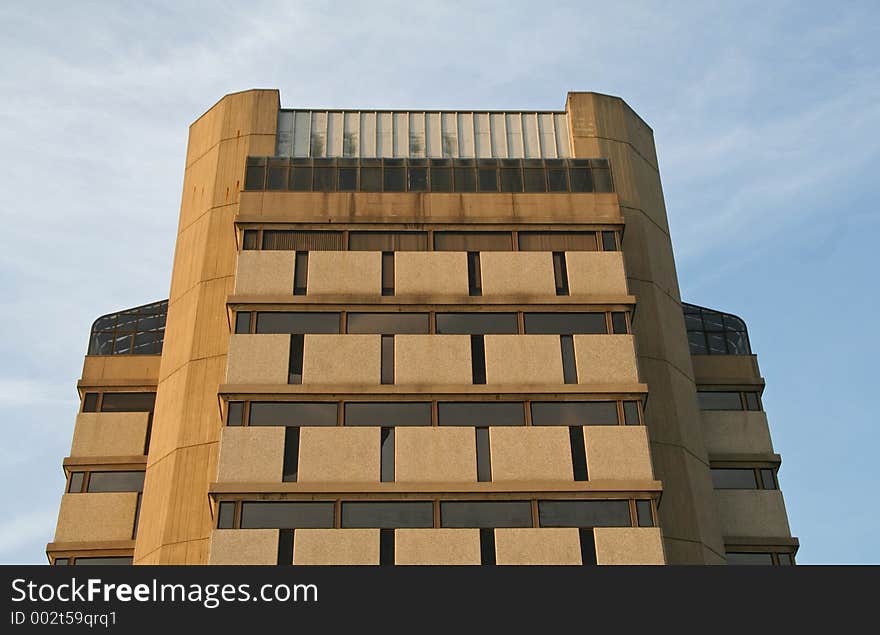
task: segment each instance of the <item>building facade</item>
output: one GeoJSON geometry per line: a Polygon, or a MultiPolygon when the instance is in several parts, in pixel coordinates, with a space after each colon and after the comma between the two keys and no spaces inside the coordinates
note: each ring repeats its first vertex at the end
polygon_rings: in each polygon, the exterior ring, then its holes
{"type": "Polygon", "coordinates": [[[70,454],[63,462],[67,484],[48,558],[53,564],[483,564],[793,564],[796,550],[776,478],[781,457],[774,453],[760,396],[764,385],[741,319],[681,302],[652,131],[619,97],[570,92],[560,112],[315,111],[281,109],[277,90],[255,90],[227,95],[191,126],[169,299],[102,317],[95,322],[78,390],[81,398],[70,454]]]}

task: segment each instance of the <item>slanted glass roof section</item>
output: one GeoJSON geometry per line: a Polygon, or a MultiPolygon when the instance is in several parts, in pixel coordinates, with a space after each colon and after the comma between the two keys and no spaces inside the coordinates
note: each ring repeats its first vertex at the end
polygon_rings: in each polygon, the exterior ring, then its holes
{"type": "Polygon", "coordinates": [[[751,350],[746,326],[743,320],[736,316],[691,304],[683,303],[683,309],[691,355],[751,355],[751,350]]]}
{"type": "Polygon", "coordinates": [[[125,354],[148,355],[160,355],[162,351],[168,304],[168,299],[102,316],[93,323],[87,355],[120,355],[125,354]]]}
{"type": "Polygon", "coordinates": [[[537,112],[507,111],[503,112],[445,111],[422,112],[416,111],[306,110],[281,109],[278,116],[276,156],[302,158],[521,158],[550,159],[571,157],[567,112],[537,112]]]}

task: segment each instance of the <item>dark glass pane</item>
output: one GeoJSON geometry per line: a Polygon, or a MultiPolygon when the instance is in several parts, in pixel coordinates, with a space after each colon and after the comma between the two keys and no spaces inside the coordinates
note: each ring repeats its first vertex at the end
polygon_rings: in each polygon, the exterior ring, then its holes
{"type": "Polygon", "coordinates": [[[613,231],[602,231],[603,251],[617,251],[617,244],[615,234],[617,233],[613,231]]]}
{"type": "Polygon", "coordinates": [[[593,401],[589,402],[531,402],[532,425],[539,426],[574,426],[597,425],[618,425],[617,401],[593,401]]]}
{"type": "Polygon", "coordinates": [[[154,406],[156,393],[152,392],[120,392],[116,393],[106,392],[103,396],[101,412],[139,412],[152,411],[154,406]]]}
{"type": "Polygon", "coordinates": [[[429,334],[429,315],[425,313],[361,313],[353,312],[347,314],[347,332],[353,334],[429,334]]]}
{"type": "Polygon", "coordinates": [[[285,428],[282,474],[282,482],[296,482],[298,474],[298,466],[300,439],[300,427],[290,426],[285,428]]]}
{"type": "Polygon", "coordinates": [[[557,295],[569,295],[568,279],[566,257],[564,252],[553,252],[552,256],[553,261],[555,289],[557,295]]]}
{"type": "Polygon", "coordinates": [[[422,192],[427,191],[428,184],[427,181],[427,168],[416,168],[410,167],[408,170],[408,190],[412,192],[422,192]]]}
{"type": "Polygon", "coordinates": [[[453,426],[472,426],[476,427],[495,426],[520,426],[525,425],[523,404],[519,402],[440,402],[438,406],[438,425],[453,426]]]}
{"type": "Polygon", "coordinates": [[[219,504],[218,519],[217,527],[220,529],[232,529],[234,526],[234,503],[229,501],[224,501],[219,504]]]}
{"type": "Polygon", "coordinates": [[[340,330],[340,313],[311,312],[257,312],[256,333],[261,334],[338,334],[340,330]]]}
{"type": "Polygon", "coordinates": [[[739,392],[711,391],[701,391],[697,393],[698,402],[700,410],[742,410],[743,408],[739,392]]]}
{"type": "Polygon", "coordinates": [[[245,178],[245,190],[261,190],[264,188],[265,170],[265,166],[247,166],[245,178]]]}
{"type": "Polygon", "coordinates": [[[113,332],[93,332],[89,348],[89,355],[109,355],[113,353],[114,336],[113,332]]]}
{"type": "Polygon", "coordinates": [[[350,167],[348,168],[338,168],[338,191],[356,191],[357,187],[357,168],[350,167]]]}
{"type": "Polygon", "coordinates": [[[518,334],[517,317],[515,313],[436,313],[436,334],[518,334]]]}
{"type": "Polygon", "coordinates": [[[288,185],[288,170],[286,165],[270,165],[268,169],[267,187],[266,189],[275,191],[282,190],[286,190],[288,185]]]}
{"type": "Polygon", "coordinates": [[[524,168],[523,172],[524,192],[545,192],[547,188],[545,180],[545,173],[543,168],[524,168]]]}
{"type": "Polygon", "coordinates": [[[331,167],[314,167],[314,191],[321,191],[328,192],[336,190],[336,183],[335,179],[336,175],[336,169],[331,167]]]}
{"type": "Polygon", "coordinates": [[[748,339],[745,332],[739,332],[729,331],[725,333],[727,345],[727,353],[733,355],[746,355],[750,354],[750,349],[748,339]]]}
{"type": "Polygon", "coordinates": [[[394,482],[395,478],[395,436],[393,427],[383,427],[381,431],[380,468],[380,482],[394,482]]]}
{"type": "Polygon", "coordinates": [[[463,168],[456,167],[454,170],[455,184],[455,192],[476,192],[476,177],[475,170],[469,167],[463,168]]]}
{"type": "Polygon", "coordinates": [[[483,335],[470,335],[472,371],[472,384],[486,384],[486,370],[485,343],[483,335]]]}
{"type": "Polygon", "coordinates": [[[388,168],[386,160],[386,166],[384,169],[383,188],[385,192],[401,192],[405,191],[405,168],[399,167],[388,168]]]}
{"type": "Polygon", "coordinates": [[[621,312],[614,312],[611,314],[612,320],[612,329],[614,334],[624,334],[628,333],[626,317],[625,313],[621,312]]]}
{"type": "Polygon", "coordinates": [[[494,167],[489,169],[483,168],[479,170],[479,191],[484,192],[496,192],[498,189],[498,184],[497,171],[494,167]]]}
{"type": "Polygon", "coordinates": [[[501,192],[523,192],[522,174],[520,168],[501,168],[501,192]]]}
{"type": "Polygon", "coordinates": [[[427,251],[427,232],[405,231],[351,231],[349,235],[349,249],[353,250],[390,252],[403,251],[427,251]]]}
{"type": "Polygon", "coordinates": [[[74,565],[79,566],[109,566],[114,565],[125,566],[129,566],[133,564],[133,557],[129,556],[106,556],[102,557],[77,557],[74,561],[74,565]]]}
{"type": "Polygon", "coordinates": [[[431,426],[431,404],[427,402],[350,402],[345,404],[345,426],[373,426],[384,427],[407,426],[431,426]]]}
{"type": "Polygon", "coordinates": [[[308,271],[308,251],[297,251],[295,257],[294,280],[294,295],[306,295],[307,291],[308,271]]]}
{"type": "Polygon", "coordinates": [[[549,191],[554,192],[564,192],[568,191],[568,186],[567,171],[564,169],[550,169],[547,171],[549,191]]]}
{"type": "Polygon", "coordinates": [[[394,383],[394,335],[381,335],[381,342],[380,378],[380,384],[390,385],[394,383]]]}
{"type": "Polygon", "coordinates": [[[156,354],[157,340],[157,332],[153,331],[149,332],[136,333],[134,343],[133,354],[140,355],[156,354]]]}
{"type": "Polygon", "coordinates": [[[705,331],[715,331],[719,332],[724,331],[723,314],[712,311],[704,310],[702,314],[705,331]]]}
{"type": "Polygon", "coordinates": [[[689,350],[691,355],[704,355],[709,353],[706,344],[704,331],[688,331],[687,335],[689,344],[689,350]]]}
{"type": "Polygon", "coordinates": [[[724,333],[707,332],[706,337],[709,354],[727,354],[726,339],[724,333]]]}
{"type": "Polygon", "coordinates": [[[612,182],[610,170],[606,169],[600,169],[592,168],[592,175],[595,191],[601,193],[606,193],[613,192],[612,182]]]}
{"type": "Polygon", "coordinates": [[[723,314],[723,321],[725,329],[731,331],[740,331],[744,332],[747,330],[744,322],[740,318],[727,314],[723,314]]]}
{"type": "Polygon", "coordinates": [[[637,521],[639,527],[651,527],[654,525],[651,502],[647,500],[636,500],[637,521]]]}
{"type": "Polygon", "coordinates": [[[625,424],[628,425],[640,425],[640,422],[638,408],[638,402],[634,401],[624,401],[623,405],[625,424]]]}
{"type": "Polygon", "coordinates": [[[281,230],[263,230],[262,250],[283,250],[298,251],[321,250],[328,251],[344,249],[341,231],[281,230]]]}
{"type": "Polygon", "coordinates": [[[569,426],[569,432],[570,450],[573,475],[575,481],[585,481],[589,480],[586,458],[584,431],[582,426],[569,426]]]}
{"type": "Polygon", "coordinates": [[[576,251],[597,251],[596,232],[566,231],[549,231],[547,232],[518,232],[519,250],[524,251],[551,251],[555,252],[576,251]]]}
{"type": "Polygon", "coordinates": [[[259,232],[256,230],[245,230],[243,233],[243,250],[254,250],[258,249],[259,241],[258,243],[259,232]]]}
{"type": "Polygon", "coordinates": [[[91,493],[96,492],[142,492],[145,473],[144,471],[116,471],[114,472],[94,472],[90,473],[87,491],[91,493]]]}
{"type": "Polygon", "coordinates": [[[334,504],[322,502],[266,502],[246,501],[242,503],[241,529],[272,528],[332,528],[334,524],[334,504]]]}
{"type": "Polygon", "coordinates": [[[127,354],[131,352],[132,340],[132,333],[125,333],[117,332],[115,337],[113,354],[127,354]]]}
{"type": "Polygon", "coordinates": [[[468,286],[469,295],[477,297],[482,295],[481,263],[479,252],[467,252],[468,286]]]}
{"type": "Polygon", "coordinates": [[[337,411],[338,407],[336,402],[252,402],[250,408],[249,425],[254,426],[335,426],[337,422],[337,411]]]}
{"type": "Polygon", "coordinates": [[[68,488],[67,493],[81,493],[83,488],[84,476],[84,472],[72,472],[70,475],[70,479],[68,488]]]}
{"type": "Polygon", "coordinates": [[[762,483],[762,488],[766,490],[777,490],[777,484],[774,473],[773,469],[764,468],[760,470],[761,481],[762,483]]]}
{"type": "Polygon", "coordinates": [[[56,558],[53,562],[54,567],[55,566],[69,566],[70,562],[70,558],[56,558]]]}
{"type": "Polygon", "coordinates": [[[444,232],[434,232],[434,248],[438,251],[464,251],[469,252],[492,251],[510,251],[512,247],[512,236],[510,232],[444,232]]]}
{"type": "Polygon", "coordinates": [[[97,412],[98,393],[86,393],[83,400],[82,412],[97,412]]]}
{"type": "Polygon", "coordinates": [[[772,553],[766,553],[726,552],[726,557],[728,565],[754,565],[773,566],[772,553]]]}
{"type": "Polygon", "coordinates": [[[559,312],[555,313],[524,313],[525,334],[607,334],[606,318],[604,313],[568,313],[559,312]]]}
{"type": "Polygon", "coordinates": [[[489,427],[483,427],[481,428],[475,428],[476,455],[477,469],[477,478],[478,482],[491,482],[491,456],[489,427]]]}
{"type": "Polygon", "coordinates": [[[291,174],[289,178],[289,189],[293,191],[312,191],[312,167],[298,166],[291,168],[291,174]]]}
{"type": "Polygon", "coordinates": [[[757,489],[757,483],[754,470],[750,468],[743,469],[737,468],[713,468],[710,470],[712,478],[714,489],[757,489]]]}
{"type": "Polygon", "coordinates": [[[393,296],[395,286],[394,255],[393,251],[382,252],[381,267],[381,292],[383,296],[393,296]]]}
{"type": "Polygon", "coordinates": [[[230,401],[228,404],[227,421],[227,425],[232,426],[239,426],[243,425],[243,414],[244,406],[243,402],[237,401],[230,401]]]}
{"type": "Polygon", "coordinates": [[[685,326],[688,331],[703,331],[703,326],[702,319],[699,313],[685,313],[685,326]]]}
{"type": "Polygon", "coordinates": [[[458,528],[480,528],[511,527],[520,528],[533,526],[530,501],[490,501],[484,502],[454,501],[440,503],[441,527],[458,528]]]}
{"type": "Polygon", "coordinates": [[[341,527],[346,528],[428,528],[433,527],[433,502],[342,502],[342,518],[341,527]]]}
{"type": "Polygon", "coordinates": [[[591,174],[589,169],[583,168],[570,168],[569,173],[570,183],[572,192],[593,192],[593,183],[591,174]]]}
{"type": "Polygon", "coordinates": [[[375,167],[362,167],[360,171],[360,190],[366,192],[377,192],[381,191],[381,168],[375,167]]]}
{"type": "Polygon", "coordinates": [[[569,384],[577,384],[577,374],[574,345],[572,335],[560,335],[562,361],[564,376],[564,383],[569,384]]]}
{"type": "Polygon", "coordinates": [[[251,312],[236,312],[235,329],[235,334],[246,334],[250,333],[251,312]]]}
{"type": "Polygon", "coordinates": [[[563,501],[545,500],[538,502],[539,512],[539,526],[544,527],[630,527],[632,523],[630,513],[628,500],[593,500],[563,501]]]}
{"type": "Polygon", "coordinates": [[[760,411],[761,407],[759,402],[758,393],[754,392],[745,392],[746,404],[746,409],[750,411],[760,411]]]}
{"type": "Polygon", "coordinates": [[[790,566],[794,564],[791,554],[787,553],[780,553],[776,555],[780,566],[790,566]]]}
{"type": "Polygon", "coordinates": [[[431,184],[430,191],[437,192],[452,192],[452,170],[448,168],[442,168],[432,167],[430,172],[431,184]]]}

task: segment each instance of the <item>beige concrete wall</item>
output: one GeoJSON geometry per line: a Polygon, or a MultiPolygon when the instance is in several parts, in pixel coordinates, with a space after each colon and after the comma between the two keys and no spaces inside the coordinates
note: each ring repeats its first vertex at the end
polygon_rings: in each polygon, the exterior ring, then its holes
{"type": "Polygon", "coordinates": [[[211,538],[210,553],[208,563],[212,565],[277,565],[278,551],[279,529],[214,529],[211,538]]]}
{"type": "Polygon", "coordinates": [[[70,453],[72,457],[114,456],[126,456],[143,455],[149,416],[147,412],[108,412],[104,413],[81,413],[77,415],[70,453]]]}
{"type": "Polygon", "coordinates": [[[748,383],[762,379],[756,355],[695,355],[691,357],[693,365],[695,381],[699,383],[718,383],[727,384],[748,383]]]}
{"type": "Polygon", "coordinates": [[[481,557],[479,529],[438,529],[395,529],[395,564],[400,565],[481,565],[481,557]]]}
{"type": "Polygon", "coordinates": [[[229,336],[229,346],[226,375],[226,384],[287,384],[289,371],[290,335],[282,334],[234,334],[229,336]]]}
{"type": "Polygon", "coordinates": [[[85,493],[63,494],[55,534],[54,542],[73,542],[131,540],[138,492],[109,492],[105,493],[85,493]]]}
{"type": "Polygon", "coordinates": [[[639,380],[632,335],[581,334],[573,336],[578,380],[578,384],[629,383],[638,383],[639,380]]]}
{"type": "Polygon", "coordinates": [[[380,529],[297,529],[295,532],[293,561],[295,565],[379,565],[380,529]]]}
{"type": "Polygon", "coordinates": [[[465,252],[395,252],[395,296],[408,299],[421,298],[436,300],[453,298],[458,299],[469,295],[467,256],[465,252]]]}
{"type": "Polygon", "coordinates": [[[278,426],[257,427],[225,427],[222,432],[217,482],[241,482],[280,483],[282,478],[285,432],[285,428],[278,426]]]}
{"type": "Polygon", "coordinates": [[[598,527],[593,529],[596,549],[596,560],[598,565],[662,565],[666,563],[663,547],[662,535],[659,528],[649,527],[624,528],[616,527],[598,527]]]}
{"type": "Polygon", "coordinates": [[[787,537],[791,535],[782,494],[780,490],[715,490],[715,499],[724,535],[730,537],[787,537]]]}
{"type": "Polygon", "coordinates": [[[381,252],[353,251],[310,251],[309,256],[307,291],[308,296],[372,295],[381,296],[381,252]]]}
{"type": "Polygon", "coordinates": [[[243,251],[238,254],[236,268],[234,292],[237,295],[293,295],[295,259],[295,251],[258,251],[243,251]]]}
{"type": "Polygon", "coordinates": [[[570,296],[609,295],[626,295],[628,291],[622,252],[597,252],[573,251],[566,253],[566,267],[568,275],[570,296]]]}
{"type": "Polygon", "coordinates": [[[395,432],[395,482],[476,482],[475,429],[468,427],[396,427],[395,432]]]}
{"type": "Polygon", "coordinates": [[[767,418],[765,412],[749,411],[701,411],[706,449],[711,454],[767,454],[774,453],[767,418]]]}
{"type": "Polygon", "coordinates": [[[623,480],[652,480],[653,476],[646,429],[641,426],[584,426],[584,439],[589,479],[594,480],[616,479],[623,480]]]}
{"type": "Polygon", "coordinates": [[[526,301],[537,298],[544,299],[556,297],[555,282],[551,252],[480,252],[480,265],[482,280],[482,296],[491,299],[507,299],[513,301],[526,301]]]}
{"type": "Polygon", "coordinates": [[[375,483],[380,481],[380,451],[381,431],[380,427],[302,427],[300,431],[298,473],[297,482],[326,482],[375,483]]]}
{"type": "Polygon", "coordinates": [[[496,565],[582,565],[580,549],[579,533],[577,528],[496,528],[495,536],[496,565]]]}
{"type": "Polygon", "coordinates": [[[394,384],[416,387],[424,387],[432,385],[468,384],[472,383],[472,375],[470,337],[466,335],[395,335],[394,340],[394,384]]]}
{"type": "Polygon", "coordinates": [[[341,335],[309,334],[304,336],[303,375],[303,384],[331,385],[379,385],[381,378],[381,335],[355,335],[351,334],[341,335]]]}
{"type": "Polygon", "coordinates": [[[560,339],[558,335],[486,335],[484,339],[485,343],[486,371],[487,384],[496,385],[543,385],[564,383],[560,339]]]}
{"type": "Polygon", "coordinates": [[[153,355],[113,355],[109,356],[85,356],[82,374],[82,381],[87,384],[96,385],[111,385],[118,382],[130,382],[145,385],[155,385],[158,379],[161,356],[153,355]]]}
{"type": "Polygon", "coordinates": [[[493,481],[573,481],[573,475],[568,428],[555,426],[525,427],[508,427],[497,426],[490,427],[491,471],[493,481]]]}

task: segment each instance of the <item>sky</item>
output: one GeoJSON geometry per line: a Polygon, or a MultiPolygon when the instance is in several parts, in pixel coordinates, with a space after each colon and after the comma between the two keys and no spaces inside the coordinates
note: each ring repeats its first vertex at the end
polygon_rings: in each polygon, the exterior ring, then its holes
{"type": "Polygon", "coordinates": [[[688,301],[743,316],[767,386],[763,397],[776,451],[784,456],[779,476],[793,534],[800,538],[799,564],[880,563],[877,451],[880,423],[872,405],[878,348],[878,267],[871,256],[880,241],[877,166],[880,152],[880,4],[873,2],[518,2],[214,2],[91,3],[5,1],[0,9],[0,170],[11,178],[0,194],[3,233],[0,255],[0,302],[9,330],[0,343],[0,479],[0,563],[45,563],[45,544],[52,540],[78,401],[76,390],[91,324],[99,315],[167,297],[179,209],[188,126],[224,94],[251,88],[279,88],[283,107],[563,110],[567,90],[586,90],[622,96],[654,129],[682,296],[688,301]]]}

